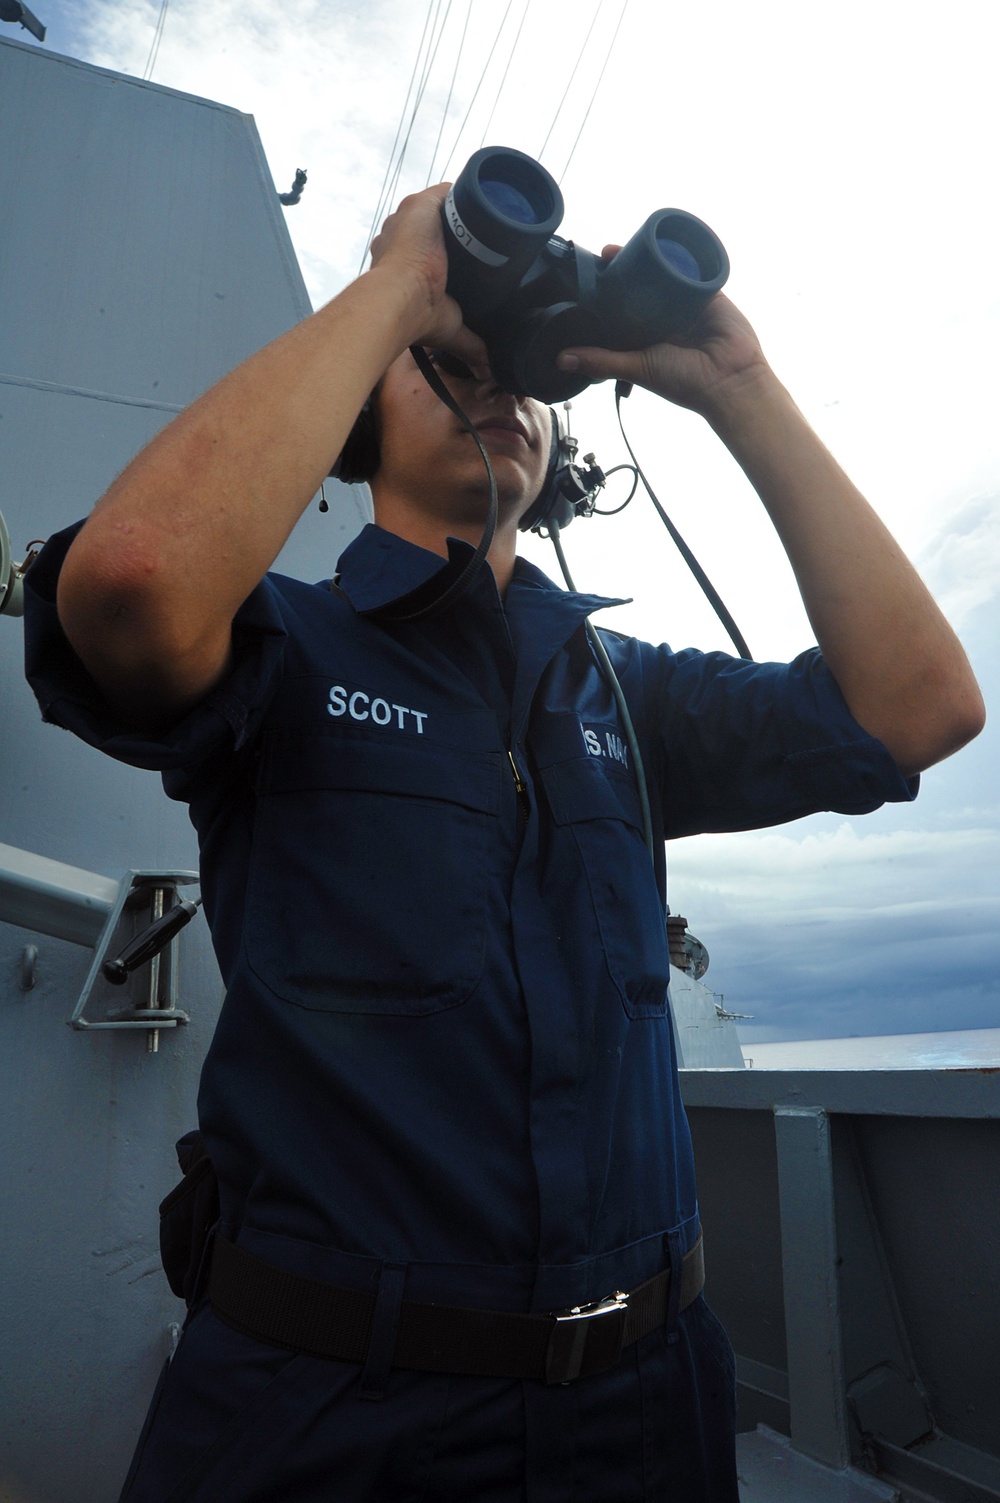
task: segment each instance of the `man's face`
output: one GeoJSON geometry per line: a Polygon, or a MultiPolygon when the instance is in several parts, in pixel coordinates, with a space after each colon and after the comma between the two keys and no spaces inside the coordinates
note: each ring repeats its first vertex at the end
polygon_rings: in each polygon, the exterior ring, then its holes
{"type": "MultiPolygon", "coordinates": [[[[381,463],[372,486],[378,512],[380,496],[401,497],[447,524],[483,526],[489,492],[485,466],[475,441],[430,387],[407,351],[389,367],[378,391],[377,410],[381,463]]],[[[492,463],[496,475],[502,520],[517,521],[538,494],[546,471],[550,448],[550,420],[546,406],[530,398],[515,398],[498,387],[494,380],[450,373],[438,364],[438,373],[476,429],[492,463]]]]}

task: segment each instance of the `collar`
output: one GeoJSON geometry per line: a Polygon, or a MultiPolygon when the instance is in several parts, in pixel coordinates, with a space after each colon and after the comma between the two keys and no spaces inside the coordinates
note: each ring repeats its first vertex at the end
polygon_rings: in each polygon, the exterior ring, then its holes
{"type": "Polygon", "coordinates": [[[367,523],[338,560],[336,581],[339,587],[359,614],[373,613],[419,589],[458,561],[457,549],[469,546],[454,539],[448,539],[449,556],[448,561],[372,523],[367,523]]]}
{"type": "MultiPolygon", "coordinates": [[[[372,614],[427,586],[433,580],[442,589],[458,574],[475,551],[466,541],[448,537],[448,560],[372,523],[367,523],[338,560],[337,584],[359,615],[372,614]]],[[[624,599],[569,592],[560,588],[532,563],[518,557],[505,604],[513,636],[530,638],[533,628],[556,617],[571,627],[598,609],[628,602],[624,599]]],[[[492,571],[485,567],[473,593],[486,588],[496,591],[492,571]]]]}

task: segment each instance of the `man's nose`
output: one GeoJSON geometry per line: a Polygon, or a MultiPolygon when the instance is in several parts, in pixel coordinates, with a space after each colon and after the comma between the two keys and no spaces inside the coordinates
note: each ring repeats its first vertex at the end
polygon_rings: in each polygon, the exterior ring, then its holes
{"type": "Polygon", "coordinates": [[[476,396],[481,399],[494,399],[497,395],[512,396],[519,408],[523,408],[529,399],[527,396],[510,393],[506,388],[502,386],[488,366],[478,366],[473,369],[476,385],[476,396]]]}

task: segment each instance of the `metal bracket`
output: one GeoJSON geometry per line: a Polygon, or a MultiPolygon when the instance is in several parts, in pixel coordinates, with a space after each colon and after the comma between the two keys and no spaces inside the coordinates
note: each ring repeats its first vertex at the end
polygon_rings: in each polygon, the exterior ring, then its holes
{"type": "Polygon", "coordinates": [[[832,1147],[828,1114],[820,1107],[775,1105],[774,1116],[777,1158],[792,1445],[799,1451],[836,1470],[848,1467],[850,1458],[838,1273],[837,1230],[834,1200],[832,1147]]]}
{"type": "Polygon", "coordinates": [[[178,887],[199,882],[199,873],[189,871],[131,870],[124,875],[95,946],[93,960],[68,1024],[76,1030],[122,1029],[147,1031],[150,1051],[156,1052],[159,1030],[189,1022],[189,1015],[177,1007],[177,959],[178,937],[170,941],[161,954],[154,955],[148,964],[148,1002],[146,1006],[128,1006],[112,1010],[103,1020],[95,1021],[85,1017],[86,1007],[125,910],[143,896],[149,894],[153,918],[159,917],[176,899],[178,887]]]}

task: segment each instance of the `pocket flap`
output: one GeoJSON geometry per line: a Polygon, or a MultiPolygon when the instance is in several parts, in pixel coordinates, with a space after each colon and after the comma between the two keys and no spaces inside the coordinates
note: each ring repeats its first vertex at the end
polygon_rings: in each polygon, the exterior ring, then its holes
{"type": "Polygon", "coordinates": [[[569,824],[608,818],[625,822],[642,831],[642,820],[638,794],[628,774],[605,769],[593,759],[565,761],[541,770],[542,780],[556,824],[569,824]]]}
{"type": "Polygon", "coordinates": [[[260,792],[277,794],[314,789],[338,789],[428,798],[457,804],[482,813],[499,813],[501,760],[499,753],[469,752],[430,743],[423,747],[410,741],[402,745],[321,731],[292,737],[276,736],[269,743],[262,758],[260,792]]]}

